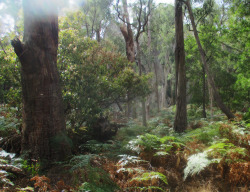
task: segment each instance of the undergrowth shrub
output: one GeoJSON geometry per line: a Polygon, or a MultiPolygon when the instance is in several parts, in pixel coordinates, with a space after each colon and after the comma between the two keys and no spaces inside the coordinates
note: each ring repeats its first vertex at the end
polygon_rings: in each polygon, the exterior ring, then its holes
{"type": "Polygon", "coordinates": [[[18,158],[15,158],[15,154],[5,152],[4,150],[0,149],[0,188],[6,188],[14,186],[13,179],[14,179],[16,175],[23,175],[24,173],[22,169],[22,163],[21,165],[22,159],[18,158]]]}
{"type": "Polygon", "coordinates": [[[26,160],[23,160],[22,163],[22,167],[25,171],[26,173],[34,177],[36,175],[38,175],[40,167],[40,163],[36,160],[31,160],[30,162],[26,160]]]}
{"type": "MultiPolygon", "coordinates": [[[[43,175],[44,176],[41,176],[37,175],[33,177],[29,180],[34,182],[34,188],[39,192],[54,192],[63,191],[68,192],[73,191],[73,188],[65,184],[64,181],[61,180],[59,181],[54,185],[51,184],[51,182],[50,178],[47,177],[43,175]]],[[[23,189],[19,189],[22,191],[33,191],[35,190],[31,187],[27,187],[23,189]]]]}
{"type": "Polygon", "coordinates": [[[135,124],[134,122],[130,121],[127,125],[126,127],[123,127],[119,129],[116,135],[115,139],[123,142],[124,143],[125,143],[132,139],[138,135],[140,135],[144,133],[145,133],[145,127],[140,125],[135,124]]]}
{"type": "Polygon", "coordinates": [[[232,143],[239,146],[244,147],[249,150],[250,150],[249,139],[250,141],[250,127],[249,127],[242,122],[236,122],[238,123],[226,124],[221,124],[220,129],[219,127],[219,132],[222,137],[226,138],[232,143]]]}
{"type": "Polygon", "coordinates": [[[160,136],[162,137],[166,135],[170,135],[174,132],[173,128],[170,127],[163,123],[158,124],[154,129],[151,129],[153,130],[149,133],[159,136],[160,136]]]}
{"type": "Polygon", "coordinates": [[[206,144],[208,144],[213,141],[218,139],[219,133],[219,128],[220,124],[218,123],[211,122],[211,123],[204,127],[195,129],[195,130],[190,131],[185,134],[186,139],[190,141],[191,140],[196,139],[206,144]]]}
{"type": "Polygon", "coordinates": [[[132,178],[130,182],[132,186],[135,185],[137,186],[133,187],[129,187],[128,189],[138,189],[141,191],[150,191],[156,189],[154,190],[162,191],[166,191],[162,188],[164,185],[168,185],[167,179],[165,175],[161,173],[157,172],[156,172],[150,171],[152,172],[147,172],[143,173],[140,175],[133,178],[132,178]]]}
{"type": "Polygon", "coordinates": [[[247,121],[245,122],[249,124],[250,124],[250,108],[248,108],[248,110],[243,117],[243,120],[247,121]]]}
{"type": "Polygon", "coordinates": [[[19,128],[21,124],[19,117],[18,119],[16,114],[18,110],[19,109],[11,107],[9,108],[2,106],[0,106],[0,135],[3,137],[8,136],[14,133],[19,133],[19,128]]]}
{"type": "Polygon", "coordinates": [[[187,105],[187,115],[189,119],[199,119],[203,117],[203,110],[201,106],[200,107],[195,105],[189,104],[191,105],[187,105]]]}
{"type": "Polygon", "coordinates": [[[225,140],[220,140],[213,144],[209,147],[203,152],[197,154],[191,155],[188,159],[187,165],[185,169],[184,170],[184,179],[185,179],[190,175],[198,174],[200,172],[210,165],[212,163],[222,164],[226,164],[228,165],[234,163],[241,162],[245,162],[244,158],[248,155],[247,154],[246,149],[239,147],[238,147],[233,144],[228,142],[228,140],[224,139],[225,140]]]}
{"type": "Polygon", "coordinates": [[[87,154],[85,155],[81,155],[75,156],[71,159],[69,163],[72,167],[71,166],[71,171],[73,171],[79,169],[84,168],[90,165],[90,161],[95,157],[97,157],[97,155],[93,154],[87,154]]]}
{"type": "Polygon", "coordinates": [[[167,179],[165,175],[159,172],[150,170],[151,164],[150,166],[150,162],[142,159],[140,157],[127,155],[122,155],[121,158],[116,165],[116,171],[112,171],[111,173],[112,177],[118,184],[124,190],[133,192],[134,191],[166,191],[164,190],[167,184],[167,179]]]}
{"type": "Polygon", "coordinates": [[[137,136],[137,138],[130,141],[129,140],[128,147],[128,148],[135,152],[140,153],[142,151],[148,152],[151,151],[155,150],[159,148],[161,144],[160,138],[155,135],[150,134],[146,133],[145,135],[137,136]]]}
{"type": "Polygon", "coordinates": [[[98,140],[90,140],[88,141],[84,144],[80,145],[79,148],[83,151],[87,151],[91,153],[100,153],[111,149],[112,147],[113,149],[112,145],[113,141],[110,140],[105,143],[97,141],[98,140]]]}
{"type": "Polygon", "coordinates": [[[190,175],[192,176],[199,173],[203,170],[209,165],[212,163],[212,160],[208,159],[208,155],[206,151],[204,152],[192,155],[188,158],[188,162],[186,168],[184,170],[184,180],[190,175]]]}
{"type": "Polygon", "coordinates": [[[106,192],[114,191],[117,187],[115,183],[110,179],[110,177],[107,172],[102,169],[101,164],[101,160],[102,161],[101,157],[95,154],[88,154],[84,155],[80,155],[73,157],[70,161],[70,165],[72,166],[71,171],[73,172],[75,180],[75,182],[78,186],[80,184],[78,191],[87,192],[87,191],[106,192]]]}

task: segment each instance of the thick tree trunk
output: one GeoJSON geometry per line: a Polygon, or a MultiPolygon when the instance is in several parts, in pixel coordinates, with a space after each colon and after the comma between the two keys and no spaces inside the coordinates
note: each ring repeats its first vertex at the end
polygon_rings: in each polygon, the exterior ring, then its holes
{"type": "Polygon", "coordinates": [[[201,58],[202,61],[208,78],[208,81],[213,91],[213,96],[215,101],[217,105],[221,110],[228,118],[229,119],[233,119],[234,117],[234,115],[233,114],[223,102],[221,98],[217,88],[215,84],[214,80],[209,70],[209,68],[206,61],[205,54],[205,53],[200,42],[200,41],[196,27],[192,10],[189,0],[185,2],[186,3],[188,10],[194,33],[195,38],[197,43],[201,58]]]}
{"type": "Polygon", "coordinates": [[[127,7],[127,0],[122,0],[123,4],[124,16],[126,23],[124,23],[121,27],[120,25],[120,29],[124,38],[126,45],[126,54],[127,58],[131,63],[135,62],[135,54],[133,33],[132,28],[130,22],[129,15],[127,7]]]}
{"type": "Polygon", "coordinates": [[[178,83],[177,82],[176,112],[174,124],[174,130],[177,132],[182,132],[186,129],[187,125],[187,118],[186,97],[186,80],[185,59],[184,45],[183,24],[182,4],[180,0],[176,0],[175,3],[175,27],[176,39],[175,60],[177,69],[176,69],[178,73],[176,78],[178,83]]]}
{"type": "Polygon", "coordinates": [[[23,103],[23,116],[22,139],[22,152],[29,151],[32,158],[47,160],[60,160],[70,154],[70,149],[66,134],[65,121],[63,111],[62,98],[58,72],[57,67],[58,30],[58,20],[56,11],[56,7],[50,7],[53,12],[46,11],[49,9],[44,5],[49,4],[48,0],[43,1],[44,6],[41,7],[36,1],[30,0],[23,0],[24,18],[24,43],[21,43],[19,39],[12,40],[12,44],[15,51],[21,62],[22,89],[23,103]]]}

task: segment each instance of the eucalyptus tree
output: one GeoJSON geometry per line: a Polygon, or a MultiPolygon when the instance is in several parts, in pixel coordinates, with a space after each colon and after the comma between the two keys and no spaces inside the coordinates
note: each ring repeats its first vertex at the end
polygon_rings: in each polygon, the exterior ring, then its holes
{"type": "Polygon", "coordinates": [[[81,11],[84,13],[84,17],[85,15],[83,26],[84,24],[87,34],[87,36],[91,38],[95,38],[98,42],[100,42],[104,32],[109,22],[110,16],[110,8],[112,1],[113,0],[86,0],[88,1],[84,1],[81,7],[81,11]]]}
{"type": "Polygon", "coordinates": [[[165,4],[160,4],[152,11],[151,30],[150,28],[152,40],[151,45],[152,43],[152,53],[156,53],[151,58],[157,63],[162,64],[155,67],[159,70],[158,77],[158,81],[161,88],[159,92],[160,98],[160,107],[163,108],[172,102],[173,98],[172,83],[174,81],[173,74],[174,68],[173,64],[174,60],[175,34],[174,19],[174,6],[165,4]]]}
{"type": "Polygon", "coordinates": [[[250,64],[249,66],[250,60],[250,50],[249,52],[250,47],[249,40],[250,12],[249,3],[248,1],[235,0],[233,1],[225,1],[230,3],[224,5],[229,8],[227,15],[228,19],[225,26],[223,30],[225,36],[223,41],[224,45],[230,52],[229,59],[234,62],[234,67],[233,71],[236,75],[236,82],[234,88],[233,102],[242,109],[246,110],[247,107],[249,107],[250,99],[250,64]]]}
{"type": "Polygon", "coordinates": [[[229,110],[227,106],[224,104],[222,99],[215,84],[214,79],[211,73],[208,65],[205,53],[200,41],[194,18],[190,2],[189,0],[188,0],[184,2],[186,4],[188,9],[189,15],[193,29],[194,34],[198,47],[200,54],[201,60],[204,66],[204,68],[208,78],[208,81],[213,91],[213,96],[219,108],[225,113],[228,118],[229,119],[233,119],[234,117],[233,113],[229,110]]]}
{"type": "Polygon", "coordinates": [[[182,132],[186,129],[187,125],[187,113],[186,92],[186,78],[185,59],[184,42],[183,21],[183,6],[182,8],[183,2],[180,0],[176,0],[175,3],[175,25],[176,43],[175,54],[176,76],[176,111],[174,125],[174,130],[177,132],[182,132]]]}
{"type": "Polygon", "coordinates": [[[48,0],[41,1],[23,0],[24,20],[24,37],[22,42],[17,38],[12,41],[12,45],[21,63],[22,90],[23,106],[22,147],[22,152],[29,152],[32,158],[43,160],[49,160],[47,163],[54,160],[61,160],[71,153],[70,146],[66,134],[66,126],[63,111],[62,96],[57,68],[58,31],[58,24],[57,5],[56,0],[52,2],[48,0]]]}
{"type": "MultiPolygon", "coordinates": [[[[116,9],[118,16],[118,17],[123,23],[123,24],[120,28],[125,40],[126,46],[126,52],[128,60],[131,60],[131,62],[135,62],[132,60],[135,59],[139,69],[139,73],[141,76],[144,71],[145,73],[145,68],[142,63],[141,60],[141,52],[140,43],[139,41],[141,36],[145,31],[146,33],[146,25],[148,24],[148,20],[151,12],[151,8],[150,7],[152,2],[149,0],[148,1],[142,0],[133,3],[133,5],[132,10],[135,16],[133,19],[133,22],[130,22],[127,0],[122,0],[123,12],[119,7],[119,0],[118,0],[116,4],[116,9]],[[136,57],[135,55],[134,44],[134,40],[136,44],[136,57]],[[132,28],[133,27],[135,31],[135,34],[133,33],[132,28]]],[[[142,98],[142,107],[143,125],[147,127],[146,116],[146,111],[145,100],[146,99],[142,98]]]]}

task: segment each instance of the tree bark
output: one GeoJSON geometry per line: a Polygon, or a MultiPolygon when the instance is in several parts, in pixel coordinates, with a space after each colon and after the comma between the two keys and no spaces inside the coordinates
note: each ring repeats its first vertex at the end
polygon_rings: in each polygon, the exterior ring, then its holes
{"type": "Polygon", "coordinates": [[[153,62],[154,66],[155,78],[155,92],[156,96],[157,110],[158,114],[160,111],[160,101],[159,97],[158,82],[158,72],[157,65],[156,61],[153,62]]]}
{"type": "Polygon", "coordinates": [[[167,99],[168,95],[167,97],[168,83],[168,77],[170,69],[169,56],[169,54],[166,54],[165,58],[167,66],[163,65],[162,68],[163,66],[163,78],[162,93],[162,105],[161,103],[162,108],[164,108],[168,107],[167,99]]]}
{"type": "Polygon", "coordinates": [[[123,0],[123,7],[124,13],[123,17],[125,18],[126,23],[124,23],[121,27],[120,25],[120,29],[124,38],[126,45],[126,54],[127,58],[131,63],[135,62],[135,54],[133,33],[132,28],[130,22],[129,15],[127,7],[127,0],[123,0]]]}
{"type": "Polygon", "coordinates": [[[211,87],[209,84],[208,88],[209,94],[210,103],[210,107],[211,119],[213,118],[213,92],[211,87]]]}
{"type": "MultiPolygon", "coordinates": [[[[139,68],[139,74],[141,77],[142,73],[142,65],[140,55],[140,47],[139,40],[137,37],[136,41],[137,51],[137,60],[139,68]]],[[[143,126],[147,127],[145,126],[147,126],[146,111],[146,103],[144,98],[142,98],[141,102],[142,106],[142,110],[143,126]]]]}
{"type": "Polygon", "coordinates": [[[40,6],[37,1],[29,0],[23,0],[24,18],[24,44],[18,39],[12,40],[12,45],[21,63],[22,88],[23,108],[22,146],[21,152],[30,152],[30,157],[43,160],[61,160],[71,153],[69,143],[66,136],[66,128],[63,110],[62,97],[57,66],[58,31],[58,19],[55,5],[49,9],[45,6],[50,2],[47,0],[43,0],[43,6],[40,6]]]}
{"type": "Polygon", "coordinates": [[[202,102],[203,104],[203,118],[206,118],[206,83],[205,70],[203,65],[202,69],[203,75],[203,92],[202,90],[203,96],[202,102]]]}
{"type": "Polygon", "coordinates": [[[174,128],[175,132],[182,132],[186,129],[187,125],[187,118],[186,97],[186,80],[185,59],[184,45],[183,24],[182,3],[180,0],[176,0],[175,3],[175,26],[176,42],[175,57],[176,69],[178,73],[176,79],[178,83],[177,82],[177,87],[176,108],[176,112],[174,124],[174,128]]]}
{"type": "MultiPolygon", "coordinates": [[[[151,44],[152,40],[151,35],[151,24],[152,14],[149,15],[149,16],[147,32],[148,33],[147,36],[148,37],[147,40],[148,40],[147,44],[148,48],[147,46],[148,58],[148,64],[149,72],[151,72],[152,68],[152,60],[151,53],[152,55],[151,44]]],[[[152,93],[148,95],[146,101],[146,119],[149,119],[150,117],[150,113],[151,103],[152,93]]],[[[153,84],[153,77],[150,81],[151,84],[153,84]]],[[[151,4],[150,5],[151,7],[151,4]]]]}
{"type": "Polygon", "coordinates": [[[223,102],[221,98],[217,88],[215,84],[214,80],[209,70],[209,65],[208,67],[207,62],[205,57],[205,53],[200,42],[200,41],[196,27],[192,10],[189,0],[187,0],[186,2],[185,0],[188,9],[189,15],[192,25],[195,38],[197,43],[201,58],[202,61],[208,78],[208,81],[213,91],[213,96],[216,103],[221,110],[228,118],[229,119],[233,119],[234,117],[234,115],[233,114],[223,102]]]}
{"type": "MultiPolygon", "coordinates": [[[[127,7],[127,0],[124,0],[122,1],[123,5],[124,14],[123,16],[126,22],[127,23],[122,23],[124,24],[120,26],[120,29],[124,38],[126,47],[126,55],[129,62],[134,63],[135,61],[135,54],[134,41],[132,28],[130,22],[129,15],[127,7]]],[[[132,117],[132,104],[129,97],[130,97],[129,92],[128,94],[127,111],[127,117],[130,118],[132,117]]]]}

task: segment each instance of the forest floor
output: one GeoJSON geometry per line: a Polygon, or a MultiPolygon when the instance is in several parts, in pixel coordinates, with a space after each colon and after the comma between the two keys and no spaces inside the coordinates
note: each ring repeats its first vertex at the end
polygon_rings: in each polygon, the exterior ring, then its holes
{"type": "MultiPolygon", "coordinates": [[[[242,114],[237,114],[237,119],[234,121],[228,121],[224,115],[221,115],[219,111],[214,111],[213,118],[201,118],[202,112],[200,108],[189,106],[188,110],[189,124],[188,130],[182,134],[177,134],[173,132],[174,108],[169,108],[162,111],[154,117],[150,118],[147,128],[141,125],[141,119],[132,120],[126,123],[126,126],[120,128],[114,138],[103,143],[95,140],[90,140],[80,145],[76,154],[68,162],[58,162],[50,169],[43,171],[39,170],[39,162],[35,161],[29,161],[14,157],[0,148],[0,191],[80,191],[85,192],[140,191],[206,192],[214,192],[218,191],[225,192],[233,191],[237,192],[246,192],[250,190],[250,125],[248,121],[242,121],[242,114]]],[[[0,122],[6,128],[8,124],[6,115],[4,122],[2,118],[0,122]]]]}

